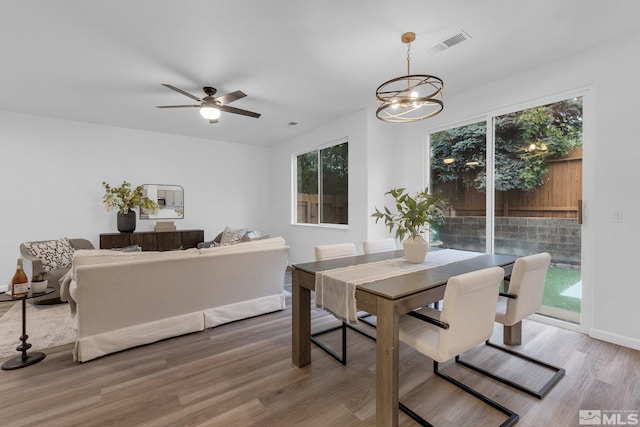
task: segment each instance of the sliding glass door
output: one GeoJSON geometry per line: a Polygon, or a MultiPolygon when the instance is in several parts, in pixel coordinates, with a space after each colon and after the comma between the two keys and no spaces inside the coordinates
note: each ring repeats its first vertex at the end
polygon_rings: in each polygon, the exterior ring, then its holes
{"type": "Polygon", "coordinates": [[[431,191],[440,191],[451,200],[447,223],[439,228],[439,239],[444,247],[485,251],[522,256],[540,252],[549,252],[552,256],[552,264],[547,277],[541,314],[580,324],[581,294],[581,223],[579,206],[582,198],[582,98],[577,97],[505,114],[486,117],[484,121],[435,132],[430,135],[429,179],[431,191]]]}

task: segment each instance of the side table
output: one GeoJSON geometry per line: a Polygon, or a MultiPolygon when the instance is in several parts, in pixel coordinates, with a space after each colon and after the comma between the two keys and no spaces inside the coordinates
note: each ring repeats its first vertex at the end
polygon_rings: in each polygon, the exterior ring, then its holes
{"type": "Polygon", "coordinates": [[[20,338],[22,343],[15,349],[22,354],[5,362],[0,369],[4,370],[12,370],[21,368],[35,364],[44,359],[46,355],[41,352],[33,352],[28,355],[27,350],[31,348],[31,344],[27,342],[28,336],[26,333],[26,300],[35,297],[40,297],[55,292],[55,288],[49,287],[42,292],[38,293],[33,293],[30,291],[25,297],[15,298],[6,293],[0,293],[0,302],[17,301],[22,301],[22,334],[20,338]]]}

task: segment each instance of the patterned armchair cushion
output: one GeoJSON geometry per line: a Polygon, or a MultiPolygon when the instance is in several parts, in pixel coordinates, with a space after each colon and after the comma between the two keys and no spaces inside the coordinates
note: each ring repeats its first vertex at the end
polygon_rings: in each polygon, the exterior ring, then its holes
{"type": "Polygon", "coordinates": [[[50,271],[70,267],[73,258],[74,250],[70,242],[67,238],[62,238],[57,240],[52,240],[41,242],[25,242],[24,245],[31,256],[32,256],[41,260],[45,271],[50,271]]]}

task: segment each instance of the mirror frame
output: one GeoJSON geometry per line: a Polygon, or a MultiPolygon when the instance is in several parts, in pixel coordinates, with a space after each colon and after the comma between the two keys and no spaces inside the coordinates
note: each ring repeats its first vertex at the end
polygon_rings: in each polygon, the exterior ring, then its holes
{"type": "Polygon", "coordinates": [[[179,185],[157,184],[143,184],[143,196],[152,198],[160,207],[157,214],[149,214],[142,208],[139,209],[139,219],[144,220],[169,219],[184,219],[184,191],[183,187],[179,185]],[[177,192],[178,197],[167,197],[167,194],[157,194],[161,191],[173,191],[177,192]],[[167,200],[170,204],[167,207],[167,200]],[[155,192],[153,191],[155,186],[155,192]]]}

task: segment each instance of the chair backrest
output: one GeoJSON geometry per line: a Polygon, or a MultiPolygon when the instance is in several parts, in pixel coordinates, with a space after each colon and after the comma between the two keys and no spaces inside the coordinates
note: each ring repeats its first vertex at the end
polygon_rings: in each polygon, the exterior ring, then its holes
{"type": "Polygon", "coordinates": [[[476,346],[489,339],[493,332],[495,309],[497,303],[500,285],[504,276],[504,269],[500,267],[493,267],[449,278],[446,286],[440,320],[449,324],[449,329],[440,329],[437,348],[437,352],[442,360],[448,360],[476,346]]]}
{"type": "Polygon", "coordinates": [[[546,275],[550,264],[551,258],[550,254],[546,253],[540,253],[534,255],[523,257],[516,260],[511,276],[508,288],[508,293],[516,295],[516,299],[507,298],[507,307],[504,315],[496,314],[496,321],[506,325],[510,326],[519,322],[524,318],[534,313],[541,307],[546,275]]]}
{"type": "Polygon", "coordinates": [[[331,259],[352,256],[357,255],[355,243],[340,243],[336,244],[318,245],[314,247],[316,261],[319,261],[331,259]]]}
{"type": "Polygon", "coordinates": [[[383,238],[385,239],[368,240],[364,241],[363,244],[364,253],[366,254],[382,252],[393,251],[397,250],[395,239],[391,238],[383,238]]]}

